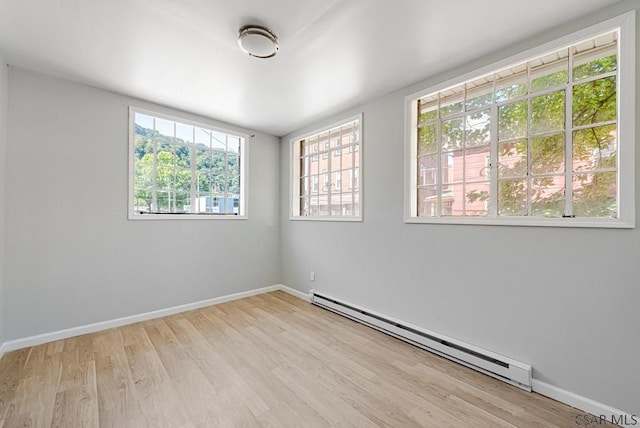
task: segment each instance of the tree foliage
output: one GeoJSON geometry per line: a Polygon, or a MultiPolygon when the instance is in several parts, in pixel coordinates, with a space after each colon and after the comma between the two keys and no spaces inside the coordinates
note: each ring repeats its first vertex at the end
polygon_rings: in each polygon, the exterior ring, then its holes
{"type": "Polygon", "coordinates": [[[191,203],[191,191],[193,185],[197,197],[203,196],[234,197],[240,193],[240,154],[210,149],[203,145],[186,143],[182,140],[160,134],[156,131],[135,124],[135,190],[136,206],[151,210],[155,180],[156,198],[159,211],[179,212],[191,203]],[[155,173],[154,169],[154,138],[157,146],[157,153],[155,157],[155,173]],[[192,161],[195,157],[195,177],[193,177],[192,161]]]}
{"type": "MultiPolygon", "coordinates": [[[[565,214],[565,188],[572,187],[574,216],[615,217],[617,206],[616,191],[617,173],[616,76],[596,77],[616,70],[616,56],[612,55],[575,66],[571,72],[578,83],[571,87],[571,94],[566,93],[567,69],[532,75],[530,91],[542,91],[538,97],[534,94],[528,98],[518,98],[527,93],[527,81],[515,78],[493,91],[477,94],[467,101],[466,109],[471,113],[463,114],[456,103],[450,102],[438,112],[438,102],[433,100],[421,104],[418,135],[418,157],[430,156],[436,166],[438,153],[464,149],[488,143],[492,120],[497,120],[498,160],[498,211],[500,215],[561,216],[565,214]],[[568,95],[572,98],[571,121],[574,127],[581,127],[571,135],[573,163],[568,168],[573,171],[573,182],[565,183],[565,137],[566,107],[568,95]],[[490,118],[488,104],[500,101],[496,118],[490,118]],[[444,116],[459,112],[450,118],[444,116]],[[438,139],[438,118],[440,126],[438,139]]],[[[466,193],[467,203],[485,201],[493,197],[488,192],[474,189],[466,193]]]]}

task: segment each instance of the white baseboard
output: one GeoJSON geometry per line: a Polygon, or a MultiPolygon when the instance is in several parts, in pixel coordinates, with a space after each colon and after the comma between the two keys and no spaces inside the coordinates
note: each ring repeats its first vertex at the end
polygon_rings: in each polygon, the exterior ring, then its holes
{"type": "Polygon", "coordinates": [[[636,414],[634,419],[631,414],[574,393],[557,387],[533,378],[532,381],[532,391],[573,407],[580,410],[598,417],[604,416],[608,422],[625,421],[632,422],[630,421],[640,419],[636,414]]]}
{"type": "Polygon", "coordinates": [[[277,287],[282,291],[299,298],[308,302],[310,301],[310,295],[301,291],[292,288],[278,283],[277,287]]]}
{"type": "Polygon", "coordinates": [[[295,295],[295,290],[279,285],[275,285],[266,287],[186,304],[130,316],[90,324],[18,339],[5,342],[0,347],[0,354],[28,347],[95,332],[171,315],[235,300],[275,291],[282,290],[291,294],[295,295]]]}

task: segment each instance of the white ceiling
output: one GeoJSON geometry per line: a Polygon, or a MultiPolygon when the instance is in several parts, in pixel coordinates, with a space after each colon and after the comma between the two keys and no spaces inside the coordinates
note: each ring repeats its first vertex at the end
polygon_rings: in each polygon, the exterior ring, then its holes
{"type": "Polygon", "coordinates": [[[11,65],[82,82],[280,136],[310,122],[445,70],[611,4],[619,0],[196,0],[0,0],[0,50],[11,65]],[[275,58],[263,60],[249,57],[237,47],[237,30],[244,24],[261,24],[273,30],[279,38],[280,51],[275,58]]]}

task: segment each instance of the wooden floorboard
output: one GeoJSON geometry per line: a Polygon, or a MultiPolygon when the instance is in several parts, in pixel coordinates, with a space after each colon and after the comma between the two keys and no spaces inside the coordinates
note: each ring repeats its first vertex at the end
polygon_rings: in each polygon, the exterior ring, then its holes
{"type": "Polygon", "coordinates": [[[7,353],[0,361],[0,427],[333,427],[337,426],[428,427],[576,427],[575,417],[585,413],[534,393],[528,393],[459,365],[278,291],[214,306],[7,353]]]}

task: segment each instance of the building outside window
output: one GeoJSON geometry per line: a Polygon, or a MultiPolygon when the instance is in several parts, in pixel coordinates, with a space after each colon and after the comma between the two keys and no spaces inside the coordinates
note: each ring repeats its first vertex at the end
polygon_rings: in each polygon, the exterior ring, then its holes
{"type": "Polygon", "coordinates": [[[326,220],[361,220],[362,216],[360,179],[361,153],[359,147],[361,143],[361,114],[331,126],[291,140],[292,201],[291,212],[291,219],[326,220]],[[310,177],[312,181],[311,189],[306,188],[305,184],[310,177]],[[349,189],[342,187],[343,179],[349,181],[349,189]],[[318,158],[318,153],[322,154],[317,162],[313,162],[314,157],[318,158]],[[333,155],[329,156],[331,150],[333,155]]]}

